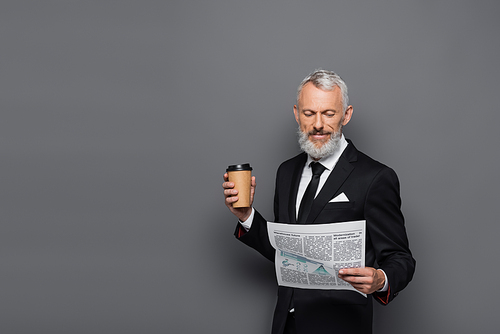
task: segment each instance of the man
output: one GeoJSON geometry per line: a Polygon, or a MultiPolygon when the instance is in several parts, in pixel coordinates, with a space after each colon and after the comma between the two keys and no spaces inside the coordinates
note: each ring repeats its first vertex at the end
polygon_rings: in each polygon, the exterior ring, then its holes
{"type": "MultiPolygon", "coordinates": [[[[412,279],[416,263],[409,249],[402,212],[398,178],[393,170],[358,151],[351,141],[345,139],[341,129],[351,120],[353,108],[348,102],[347,87],[341,78],[333,72],[318,69],[306,77],[299,86],[296,104],[293,108],[298,127],[299,143],[304,153],[282,163],[277,172],[274,206],[275,222],[313,224],[366,220],[366,268],[346,268],[339,271],[339,277],[367,296],[348,290],[329,290],[299,289],[279,286],[277,305],[275,311],[272,329],[272,334],[291,333],[372,333],[372,298],[383,304],[389,303],[412,279]]],[[[275,251],[268,241],[266,220],[253,208],[233,208],[231,204],[238,200],[238,192],[225,173],[223,185],[226,205],[239,220],[235,234],[238,239],[258,251],[268,259],[274,262],[275,251]]],[[[251,188],[251,202],[255,193],[256,182],[253,176],[251,188]]]]}

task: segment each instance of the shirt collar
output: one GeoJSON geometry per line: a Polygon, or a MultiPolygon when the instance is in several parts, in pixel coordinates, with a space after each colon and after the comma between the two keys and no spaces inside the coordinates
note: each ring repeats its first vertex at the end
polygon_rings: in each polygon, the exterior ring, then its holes
{"type": "MultiPolygon", "coordinates": [[[[339,149],[333,153],[333,154],[323,158],[316,162],[319,162],[329,170],[333,170],[333,169],[341,155],[347,146],[349,144],[342,133],[341,137],[339,149]]],[[[308,154],[306,165],[309,169],[310,167],[310,163],[314,161],[308,154]]]]}

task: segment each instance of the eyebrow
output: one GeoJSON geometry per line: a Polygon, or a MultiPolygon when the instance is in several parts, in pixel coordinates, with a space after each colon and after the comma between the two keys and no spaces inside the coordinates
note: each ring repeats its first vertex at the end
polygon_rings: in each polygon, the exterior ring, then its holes
{"type": "MultiPolygon", "coordinates": [[[[329,112],[329,111],[333,112],[337,112],[337,110],[333,109],[327,109],[325,110],[319,111],[320,113],[329,112]]],[[[304,111],[319,112],[311,109],[304,109],[301,111],[306,112],[304,111]]]]}

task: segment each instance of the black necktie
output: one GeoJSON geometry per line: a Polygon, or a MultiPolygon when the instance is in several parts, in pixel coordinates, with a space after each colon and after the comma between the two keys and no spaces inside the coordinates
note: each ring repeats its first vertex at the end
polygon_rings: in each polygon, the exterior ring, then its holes
{"type": "Polygon", "coordinates": [[[297,222],[301,224],[306,223],[306,220],[311,210],[312,205],[318,186],[321,175],[326,168],[320,163],[316,162],[312,162],[311,165],[313,175],[309,184],[306,189],[299,208],[299,212],[297,222]]]}

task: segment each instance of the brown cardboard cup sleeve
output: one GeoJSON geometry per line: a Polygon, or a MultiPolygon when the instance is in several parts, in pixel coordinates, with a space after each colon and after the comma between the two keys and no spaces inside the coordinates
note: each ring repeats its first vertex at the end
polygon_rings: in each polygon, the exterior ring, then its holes
{"type": "Polygon", "coordinates": [[[238,189],[238,201],[234,202],[233,205],[234,208],[249,207],[250,205],[251,177],[252,179],[252,167],[247,162],[246,164],[232,165],[228,166],[226,170],[228,176],[229,182],[233,182],[235,185],[234,189],[238,189]]]}

